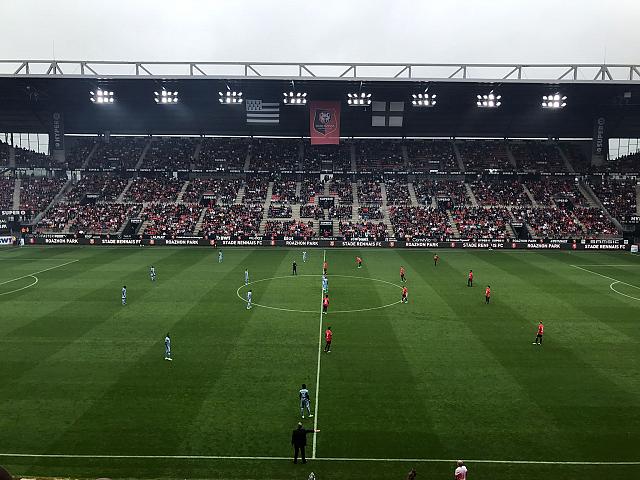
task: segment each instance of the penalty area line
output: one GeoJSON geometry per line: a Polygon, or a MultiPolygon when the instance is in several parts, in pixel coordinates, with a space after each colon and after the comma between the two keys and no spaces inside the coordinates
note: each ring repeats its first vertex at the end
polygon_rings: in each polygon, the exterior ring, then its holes
{"type": "Polygon", "coordinates": [[[65,263],[44,269],[28,274],[2,282],[0,282],[0,286],[9,283],[26,278],[35,276],[36,275],[42,273],[71,264],[72,263],[74,263],[80,261],[76,259],[65,263]]]}
{"type": "MultiPolygon", "coordinates": [[[[0,458],[37,458],[70,459],[137,459],[210,460],[237,460],[278,461],[285,460],[290,461],[292,457],[276,456],[229,456],[207,455],[106,455],[74,454],[39,454],[17,453],[0,453],[0,458]]],[[[640,461],[559,461],[480,459],[466,459],[465,463],[504,464],[558,465],[599,466],[612,466],[616,465],[627,466],[635,466],[640,465],[640,461]]],[[[316,457],[315,461],[344,462],[370,462],[403,463],[407,462],[416,463],[455,463],[457,459],[421,458],[363,458],[341,457],[316,457]]]]}

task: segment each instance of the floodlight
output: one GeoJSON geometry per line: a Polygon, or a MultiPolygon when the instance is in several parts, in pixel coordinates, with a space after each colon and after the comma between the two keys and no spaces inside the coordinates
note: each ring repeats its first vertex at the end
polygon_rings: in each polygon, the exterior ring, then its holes
{"type": "Polygon", "coordinates": [[[288,92],[283,92],[283,103],[289,105],[304,105],[308,102],[306,98],[307,94],[306,92],[295,92],[292,91],[288,92]]]}
{"type": "Polygon", "coordinates": [[[115,100],[113,91],[105,90],[99,88],[94,91],[90,91],[90,101],[94,103],[103,104],[112,104],[115,100]]]}
{"type": "Polygon", "coordinates": [[[371,99],[371,93],[362,92],[360,93],[348,93],[348,98],[347,102],[349,106],[366,106],[371,105],[372,100],[371,99]]]}
{"type": "Polygon", "coordinates": [[[178,91],[172,91],[166,90],[163,86],[163,89],[159,92],[154,90],[154,99],[156,103],[167,105],[174,104],[178,103],[178,91]]]}
{"type": "Polygon", "coordinates": [[[477,99],[476,103],[477,107],[484,108],[496,108],[501,106],[501,95],[495,93],[492,91],[487,94],[477,94],[477,99]]]}
{"type": "Polygon", "coordinates": [[[243,103],[242,97],[243,93],[239,91],[233,91],[229,90],[224,93],[222,92],[218,92],[219,96],[219,102],[222,104],[239,104],[243,103]]]}
{"type": "Polygon", "coordinates": [[[412,94],[413,99],[411,104],[416,107],[434,107],[436,104],[436,94],[430,94],[426,92],[424,93],[412,94]]]}
{"type": "Polygon", "coordinates": [[[564,108],[566,105],[566,101],[567,97],[563,95],[558,92],[554,94],[550,95],[545,95],[542,97],[542,101],[541,105],[543,108],[554,109],[564,108]]]}

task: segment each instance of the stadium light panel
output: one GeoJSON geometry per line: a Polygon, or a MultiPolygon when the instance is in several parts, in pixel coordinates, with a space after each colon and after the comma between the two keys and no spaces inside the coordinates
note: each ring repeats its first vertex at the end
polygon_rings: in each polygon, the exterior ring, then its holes
{"type": "Polygon", "coordinates": [[[154,99],[157,104],[162,104],[167,105],[174,104],[178,103],[178,91],[169,91],[164,88],[159,92],[154,90],[154,99]]]}
{"type": "Polygon", "coordinates": [[[412,102],[411,102],[414,107],[434,107],[437,103],[436,99],[437,95],[435,94],[430,94],[426,92],[424,93],[412,94],[412,102]]]}
{"type": "Polygon", "coordinates": [[[347,95],[348,97],[347,102],[349,106],[366,106],[371,105],[372,100],[371,99],[371,93],[360,92],[362,93],[348,93],[347,95]]]}
{"type": "Polygon", "coordinates": [[[242,92],[229,90],[225,93],[221,92],[218,92],[219,96],[219,102],[222,104],[239,104],[243,103],[242,92]]]}
{"type": "Polygon", "coordinates": [[[558,92],[554,94],[548,95],[544,95],[542,98],[542,102],[541,107],[549,109],[558,109],[566,107],[566,101],[567,97],[563,95],[558,92]]]}
{"type": "Polygon", "coordinates": [[[103,105],[106,104],[112,104],[115,102],[114,91],[105,90],[98,88],[95,92],[90,90],[90,101],[94,103],[103,105]]]}
{"type": "Polygon", "coordinates": [[[489,94],[477,95],[477,99],[476,106],[482,108],[496,108],[501,106],[501,95],[495,94],[492,90],[489,94]]]}
{"type": "Polygon", "coordinates": [[[305,105],[307,102],[307,92],[295,92],[291,91],[289,92],[283,92],[283,103],[289,105],[305,105]]]}

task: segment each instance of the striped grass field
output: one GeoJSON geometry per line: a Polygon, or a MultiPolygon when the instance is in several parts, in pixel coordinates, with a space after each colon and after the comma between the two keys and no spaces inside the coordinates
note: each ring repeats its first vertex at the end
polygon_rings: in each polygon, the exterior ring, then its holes
{"type": "Polygon", "coordinates": [[[150,478],[249,478],[306,479],[312,470],[318,479],[401,479],[414,466],[420,478],[451,478],[456,458],[466,459],[472,479],[544,480],[630,478],[640,467],[640,257],[621,252],[439,251],[440,265],[434,267],[430,250],[328,250],[330,313],[321,319],[320,306],[323,250],[310,250],[306,264],[299,249],[225,249],[223,263],[218,263],[216,250],[192,248],[29,247],[0,251],[0,463],[19,476],[150,478]],[[290,435],[299,420],[298,389],[306,382],[318,416],[303,422],[322,431],[309,437],[308,465],[292,465],[290,435]],[[334,333],[332,352],[319,354],[320,334],[330,324],[334,333]],[[399,266],[406,266],[409,304],[400,304],[399,266]],[[544,346],[532,345],[539,319],[545,323],[544,346]],[[173,362],[164,361],[164,336],[171,334],[173,362]],[[256,305],[248,311],[242,299],[251,287],[256,305]],[[128,305],[121,306],[120,289],[128,286],[128,305]],[[159,276],[153,284],[148,275],[149,265],[155,265],[159,276]],[[484,304],[485,285],[492,285],[491,304],[484,304]],[[475,272],[474,288],[466,287],[468,269],[475,272]],[[244,287],[244,268],[249,269],[251,284],[244,287]],[[293,260],[298,264],[298,277],[290,275],[293,260]],[[358,254],[365,262],[359,270],[354,261],[358,254]]]}

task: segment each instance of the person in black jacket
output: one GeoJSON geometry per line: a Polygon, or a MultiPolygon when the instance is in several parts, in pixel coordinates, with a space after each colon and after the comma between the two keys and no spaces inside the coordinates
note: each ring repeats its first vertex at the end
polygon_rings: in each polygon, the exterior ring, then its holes
{"type": "Polygon", "coordinates": [[[315,433],[320,432],[320,430],[308,429],[303,429],[303,424],[299,421],[297,428],[292,433],[291,443],[294,448],[294,459],[293,463],[297,463],[298,457],[300,453],[303,465],[306,463],[305,450],[307,442],[306,434],[311,433],[315,433]]]}

